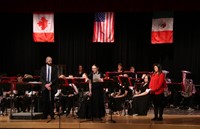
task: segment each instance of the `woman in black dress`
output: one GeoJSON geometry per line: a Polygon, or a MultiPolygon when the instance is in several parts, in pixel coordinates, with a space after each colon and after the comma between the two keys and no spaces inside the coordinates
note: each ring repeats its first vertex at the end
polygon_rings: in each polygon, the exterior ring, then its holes
{"type": "Polygon", "coordinates": [[[133,114],[136,115],[147,115],[147,114],[149,107],[149,91],[148,86],[149,88],[149,83],[150,77],[147,75],[144,76],[144,81],[142,83],[137,89],[136,94],[135,94],[133,99],[132,106],[133,114]]]}
{"type": "Polygon", "coordinates": [[[89,94],[91,97],[91,118],[94,120],[100,120],[100,122],[105,115],[104,97],[104,94],[102,85],[101,85],[103,81],[103,74],[99,72],[98,67],[95,65],[92,66],[92,71],[89,75],[89,94]]]}
{"type": "Polygon", "coordinates": [[[81,65],[79,65],[78,68],[78,70],[76,74],[75,73],[75,77],[82,77],[85,72],[84,67],[81,65]]]}

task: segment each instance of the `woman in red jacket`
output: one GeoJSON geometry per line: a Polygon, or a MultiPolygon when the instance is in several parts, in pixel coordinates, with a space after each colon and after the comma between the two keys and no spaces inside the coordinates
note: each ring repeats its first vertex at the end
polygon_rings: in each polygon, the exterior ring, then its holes
{"type": "Polygon", "coordinates": [[[152,74],[150,82],[149,87],[151,90],[150,94],[151,92],[154,108],[154,118],[152,120],[162,121],[163,119],[162,114],[163,116],[164,104],[164,88],[166,87],[165,76],[163,72],[162,74],[162,69],[160,64],[155,64],[153,65],[154,69],[154,73],[152,74]]]}

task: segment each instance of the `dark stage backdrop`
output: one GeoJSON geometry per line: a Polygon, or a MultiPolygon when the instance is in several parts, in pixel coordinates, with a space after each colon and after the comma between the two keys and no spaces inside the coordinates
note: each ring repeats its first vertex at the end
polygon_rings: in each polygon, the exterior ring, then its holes
{"type": "Polygon", "coordinates": [[[116,70],[117,66],[117,63],[121,62],[124,66],[124,68],[128,70],[131,65],[135,66],[137,71],[152,71],[152,63],[162,63],[163,68],[170,71],[169,76],[174,81],[181,81],[181,70],[188,70],[192,72],[192,77],[197,85],[200,81],[199,77],[200,73],[200,61],[199,57],[200,53],[200,21],[199,19],[200,13],[194,12],[196,13],[174,12],[174,43],[167,45],[151,45],[151,29],[152,13],[116,13],[115,26],[115,43],[111,44],[96,44],[92,43],[93,27],[93,13],[55,13],[55,43],[34,43],[32,40],[32,13],[4,13],[0,14],[1,18],[0,22],[1,26],[1,34],[0,39],[1,43],[0,52],[0,73],[6,73],[10,76],[15,75],[19,73],[23,74],[27,73],[35,75],[39,73],[41,66],[45,64],[45,57],[49,55],[53,57],[54,64],[64,64],[66,67],[67,74],[74,74],[79,64],[82,64],[89,73],[92,64],[97,64],[102,72],[116,70]]]}

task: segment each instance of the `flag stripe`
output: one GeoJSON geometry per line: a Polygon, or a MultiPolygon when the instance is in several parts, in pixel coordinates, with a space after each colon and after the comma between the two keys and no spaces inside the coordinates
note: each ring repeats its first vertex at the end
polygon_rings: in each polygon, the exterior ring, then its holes
{"type": "Polygon", "coordinates": [[[33,40],[36,42],[54,42],[54,33],[33,33],[33,40]]]}
{"type": "Polygon", "coordinates": [[[160,18],[158,19],[153,19],[152,22],[152,31],[160,31],[173,30],[173,18],[160,18]],[[164,26],[165,24],[165,28],[164,26]]]}
{"type": "Polygon", "coordinates": [[[157,32],[152,32],[152,37],[151,35],[152,39],[151,40],[152,44],[160,44],[164,42],[167,43],[173,43],[173,31],[155,31],[157,32]]]}

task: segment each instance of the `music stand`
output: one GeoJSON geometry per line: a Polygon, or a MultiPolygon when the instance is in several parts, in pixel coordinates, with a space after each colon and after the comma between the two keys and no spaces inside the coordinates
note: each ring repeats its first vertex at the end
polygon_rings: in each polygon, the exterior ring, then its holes
{"type": "Polygon", "coordinates": [[[74,78],[72,77],[67,77],[65,80],[68,82],[66,84],[74,83],[74,78]]]}
{"type": "Polygon", "coordinates": [[[123,73],[121,72],[106,72],[106,76],[110,78],[113,78],[123,73]]]}
{"type": "Polygon", "coordinates": [[[80,82],[82,83],[78,83],[77,86],[78,90],[82,92],[87,91],[89,91],[89,83],[85,82],[80,82]]]}
{"type": "Polygon", "coordinates": [[[85,78],[79,77],[74,77],[73,82],[75,84],[84,83],[85,82],[85,78]]]}
{"type": "Polygon", "coordinates": [[[125,74],[129,75],[127,76],[133,78],[137,78],[137,73],[129,71],[124,71],[124,75],[125,74]]]}
{"type": "Polygon", "coordinates": [[[173,93],[177,91],[177,92],[182,91],[182,83],[174,82],[170,82],[172,83],[167,83],[168,89],[173,93]]]}
{"type": "Polygon", "coordinates": [[[128,77],[120,76],[118,76],[119,83],[123,86],[130,86],[131,85],[130,81],[128,77]]]}
{"type": "Polygon", "coordinates": [[[110,115],[110,120],[107,122],[116,123],[116,121],[112,119],[113,112],[112,107],[113,106],[109,106],[110,105],[112,105],[111,99],[109,95],[111,93],[115,92],[115,88],[116,89],[119,87],[118,82],[112,79],[104,79],[104,82],[102,84],[103,88],[108,88],[108,96],[107,94],[108,99],[108,107],[110,109],[110,113],[111,117],[110,115]]]}

